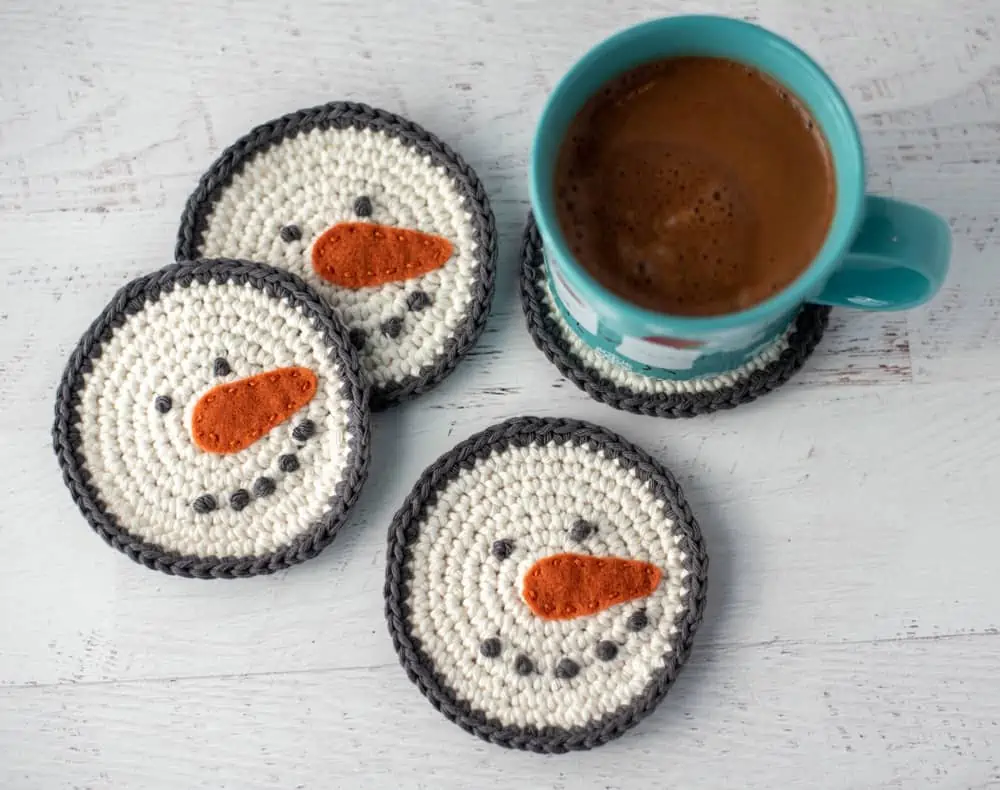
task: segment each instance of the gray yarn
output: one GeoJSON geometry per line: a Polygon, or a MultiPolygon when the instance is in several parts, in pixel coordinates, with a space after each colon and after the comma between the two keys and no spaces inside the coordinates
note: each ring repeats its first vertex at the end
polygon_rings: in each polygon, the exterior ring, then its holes
{"type": "Polygon", "coordinates": [[[668,692],[690,652],[694,635],[703,615],[707,586],[708,561],[699,527],[678,484],[669,472],[642,450],[601,427],[577,420],[518,417],[491,427],[462,442],[426,469],[395,515],[388,533],[386,578],[384,590],[386,619],[393,644],[408,677],[437,710],[464,730],[496,745],[541,753],[560,753],[593,748],[618,737],[649,714],[668,692]],[[505,726],[458,697],[438,672],[412,633],[408,606],[411,546],[418,538],[424,516],[437,497],[464,470],[471,469],[476,462],[509,447],[523,447],[533,443],[546,444],[552,441],[588,446],[602,451],[608,460],[618,459],[623,467],[635,470],[638,480],[648,483],[681,534],[679,547],[686,557],[684,568],[689,571],[688,608],[675,622],[677,632],[672,651],[664,656],[665,666],[653,674],[649,684],[631,703],[583,728],[505,726]]]}
{"type": "MultiPolygon", "coordinates": [[[[317,556],[333,540],[358,496],[368,472],[370,440],[370,420],[367,390],[361,379],[359,360],[341,324],[317,294],[301,278],[269,266],[246,261],[220,259],[174,264],[126,284],[87,330],[70,357],[57,390],[53,442],[66,486],[91,527],[110,545],[144,566],[173,575],[197,578],[238,578],[272,573],[317,556]],[[107,511],[98,491],[93,487],[82,456],[81,435],[75,421],[85,374],[92,370],[92,360],[100,356],[103,346],[127,319],[172,290],[189,286],[193,281],[247,284],[300,309],[320,332],[342,376],[349,401],[348,430],[353,439],[345,475],[331,495],[328,513],[289,545],[270,554],[258,557],[218,557],[184,556],[136,538],[107,511]]],[[[246,505],[247,492],[235,492],[236,504],[246,505]]]]}
{"type": "Polygon", "coordinates": [[[356,199],[353,205],[353,209],[356,215],[363,218],[369,216],[373,213],[373,209],[370,198],[367,196],[361,196],[356,199]]]}
{"type": "Polygon", "coordinates": [[[479,276],[472,285],[468,313],[448,340],[438,360],[415,375],[382,387],[372,387],[371,409],[378,411],[427,391],[444,379],[479,338],[485,326],[494,289],[497,246],[495,220],[484,188],[475,172],[446,144],[419,126],[397,115],[359,103],[334,102],[325,105],[292,113],[257,127],[224,151],[204,175],[188,200],[181,219],[175,251],[177,261],[194,260],[200,256],[209,214],[222,191],[252,158],[287,138],[316,129],[367,128],[383,132],[426,155],[452,177],[468,208],[477,245],[475,254],[479,264],[479,276]]]}
{"type": "Polygon", "coordinates": [[[380,329],[382,333],[391,338],[397,338],[401,332],[403,327],[403,319],[398,316],[394,316],[382,322],[380,329]]]}
{"type": "MultiPolygon", "coordinates": [[[[312,420],[306,419],[301,422],[293,429],[292,434],[294,440],[302,442],[308,441],[315,433],[316,429],[315,424],[312,420]]],[[[349,337],[347,342],[350,342],[349,337]]]]}
{"type": "Polygon", "coordinates": [[[570,530],[570,538],[576,542],[582,542],[594,532],[596,528],[593,524],[583,519],[579,519],[575,521],[570,530]]]}
{"type": "Polygon", "coordinates": [[[248,506],[251,500],[249,492],[241,488],[234,492],[230,496],[230,507],[237,512],[242,510],[248,506]]]}
{"type": "Polygon", "coordinates": [[[273,494],[276,489],[275,481],[271,477],[261,476],[255,480],[252,486],[252,491],[255,498],[264,498],[273,494]]]}
{"type": "Polygon", "coordinates": [[[586,365],[570,348],[544,301],[542,243],[533,216],[529,213],[523,237],[520,276],[521,299],[530,334],[536,345],[564,376],[594,399],[621,410],[644,415],[671,418],[686,418],[728,409],[750,402],[780,386],[799,370],[818,344],[828,323],[830,307],[809,304],[802,307],[796,319],[796,325],[789,338],[789,345],[777,360],[750,374],[736,384],[713,391],[674,394],[637,392],[614,383],[586,365]]]}
{"type": "Polygon", "coordinates": [[[279,232],[281,239],[287,243],[301,239],[302,233],[298,225],[291,224],[293,225],[287,225],[282,227],[279,232]]]}

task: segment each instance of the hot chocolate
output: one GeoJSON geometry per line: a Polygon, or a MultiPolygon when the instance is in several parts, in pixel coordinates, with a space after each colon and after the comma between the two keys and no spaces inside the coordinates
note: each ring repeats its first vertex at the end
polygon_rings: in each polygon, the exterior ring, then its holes
{"type": "Polygon", "coordinates": [[[834,169],[826,141],[808,111],[796,97],[761,71],[729,60],[705,57],[679,57],[645,64],[613,79],[588,101],[570,125],[558,157],[555,179],[559,225],[574,256],[603,286],[634,304],[666,314],[702,316],[730,313],[749,308],[788,286],[811,262],[822,245],[833,218],[836,195],[834,169]]]}

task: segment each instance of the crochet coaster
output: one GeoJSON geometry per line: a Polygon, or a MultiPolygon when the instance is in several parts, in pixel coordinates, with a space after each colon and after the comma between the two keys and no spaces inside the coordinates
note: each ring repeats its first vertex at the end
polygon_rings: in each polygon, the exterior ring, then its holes
{"type": "Polygon", "coordinates": [[[522,417],[491,427],[458,445],[426,470],[394,518],[389,533],[385,592],[387,621],[395,648],[409,677],[438,710],[468,732],[504,747],[551,753],[592,748],[617,737],[653,710],[670,688],[689,652],[705,603],[707,560],[698,525],[672,475],[644,452],[603,428],[575,420],[522,417]]]}
{"type": "Polygon", "coordinates": [[[332,541],[366,478],[369,453],[369,403],[355,352],[335,315],[302,280],[271,267],[237,260],[207,260],[170,266],[125,285],[87,331],[70,357],[57,393],[54,444],[67,486],[91,526],[112,546],[149,568],[185,577],[228,578],[266,574],[312,558],[332,541]]]}
{"type": "Polygon", "coordinates": [[[418,126],[398,116],[360,104],[337,102],[294,113],[261,125],[226,150],[203,177],[183,212],[176,249],[177,260],[224,257],[263,261],[301,276],[333,307],[348,328],[371,389],[372,408],[378,410],[429,389],[449,374],[483,331],[494,287],[496,244],[494,217],[482,184],[472,169],[448,146],[418,126]]]}
{"type": "Polygon", "coordinates": [[[787,381],[813,352],[827,325],[830,307],[806,304],[785,332],[746,364],[727,373],[670,381],[641,375],[603,356],[586,344],[571,329],[555,305],[544,274],[542,244],[533,216],[529,215],[523,238],[520,281],[522,306],[525,312],[529,331],[536,345],[563,375],[596,400],[628,412],[669,418],[690,417],[736,407],[775,389],[787,381]]]}

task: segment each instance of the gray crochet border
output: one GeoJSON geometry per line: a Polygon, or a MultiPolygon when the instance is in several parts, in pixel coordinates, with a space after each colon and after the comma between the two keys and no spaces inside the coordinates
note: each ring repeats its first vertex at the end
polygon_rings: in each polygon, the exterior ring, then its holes
{"type": "Polygon", "coordinates": [[[479,262],[479,275],[473,284],[469,312],[446,343],[439,360],[416,375],[385,387],[372,387],[371,408],[378,411],[427,391],[450,374],[459,361],[476,342],[484,329],[494,290],[497,247],[495,220],[486,192],[476,173],[446,144],[419,126],[397,115],[359,103],[334,102],[295,112],[258,126],[225,150],[204,175],[188,200],[181,218],[174,256],[179,262],[199,258],[209,215],[222,191],[252,158],[287,138],[316,129],[368,128],[386,133],[429,156],[435,165],[442,166],[454,179],[470,210],[477,245],[476,256],[479,262]]]}
{"type": "Polygon", "coordinates": [[[493,426],[465,440],[426,469],[394,517],[388,533],[387,565],[384,591],[386,620],[394,646],[408,677],[439,712],[466,731],[498,746],[542,753],[559,753],[590,749],[618,737],[649,714],[667,693],[691,651],[694,634],[702,619],[706,597],[708,561],[699,527],[683,494],[672,475],[644,451],[598,425],[570,419],[518,417],[493,426]],[[460,698],[441,676],[412,634],[407,601],[412,571],[407,567],[412,555],[410,547],[417,538],[427,509],[442,491],[464,470],[471,469],[476,462],[510,446],[521,447],[534,443],[546,444],[552,441],[590,446],[603,451],[608,459],[619,459],[624,467],[634,469],[640,481],[648,482],[657,498],[666,504],[682,535],[680,546],[687,556],[685,567],[690,573],[689,606],[675,624],[678,630],[673,652],[665,656],[666,666],[654,674],[645,690],[627,705],[583,728],[505,726],[460,698]]]}
{"type": "Polygon", "coordinates": [[[107,543],[148,568],[183,577],[202,578],[239,578],[272,573],[315,557],[333,540],[360,492],[367,475],[370,450],[370,417],[367,392],[360,375],[359,359],[342,326],[318,295],[303,281],[289,272],[249,261],[218,259],[171,265],[124,285],[84,334],[69,359],[57,391],[53,443],[66,485],[88,523],[107,543]],[[195,281],[205,284],[210,282],[248,284],[275,299],[285,299],[311,319],[315,328],[322,333],[333,360],[339,365],[351,404],[348,414],[348,431],[354,438],[346,473],[330,498],[330,510],[306,532],[284,548],[262,557],[205,557],[178,554],[134,537],[107,511],[85,468],[76,416],[86,373],[92,372],[92,361],[101,355],[103,345],[126,320],[177,287],[185,288],[195,281]]]}
{"type": "Polygon", "coordinates": [[[666,394],[642,393],[620,386],[586,365],[570,348],[544,302],[542,243],[533,215],[529,214],[523,236],[520,277],[521,299],[530,334],[536,345],[561,373],[593,399],[624,411],[650,416],[673,418],[687,418],[733,408],[752,401],[784,384],[800,368],[815,349],[826,330],[830,307],[809,304],[804,306],[797,315],[795,328],[789,337],[789,346],[779,358],[762,369],[751,373],[736,385],[709,392],[666,394]]]}

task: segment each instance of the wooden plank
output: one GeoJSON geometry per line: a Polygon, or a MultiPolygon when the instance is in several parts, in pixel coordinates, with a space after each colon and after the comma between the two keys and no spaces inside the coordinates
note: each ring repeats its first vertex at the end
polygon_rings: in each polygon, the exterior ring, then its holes
{"type": "Polygon", "coordinates": [[[377,666],[326,671],[89,684],[0,691],[0,780],[8,790],[229,788],[316,788],[459,790],[493,784],[585,790],[626,790],[637,787],[825,787],[831,790],[873,787],[988,788],[1000,782],[997,746],[1000,717],[994,658],[1000,637],[994,635],[833,646],[821,644],[769,644],[696,650],[674,689],[656,712],[619,740],[590,752],[550,758],[505,750],[479,741],[450,724],[421,697],[388,653],[377,666]]]}
{"type": "Polygon", "coordinates": [[[84,10],[63,2],[13,0],[0,6],[0,291],[0,471],[0,787],[13,788],[475,787],[500,782],[531,787],[968,787],[1000,787],[995,669],[998,534],[992,492],[1000,444],[999,235],[1000,17],[995,0],[809,3],[763,0],[645,2],[582,0],[556,15],[540,0],[433,3],[387,0],[376,3],[182,0],[170,8],[121,0],[93,0],[84,10]],[[150,573],[101,545],[64,492],[49,442],[53,394],[67,354],[121,284],[170,262],[179,214],[199,175],[224,148],[255,125],[289,111],[336,99],[363,101],[408,115],[454,145],[481,175],[496,212],[501,246],[495,308],[482,341],[448,381],[427,397],[376,419],[373,475],[347,528],[323,557],[286,573],[232,584],[194,583],[150,573]],[[560,377],[529,341],[517,301],[517,256],[527,204],[526,170],[535,120],[555,82],[584,50],[614,30],[654,15],[711,10],[755,20],[792,37],[831,71],[859,117],[874,192],[922,202],[947,216],[956,238],[953,272],[940,296],[924,309],[897,316],[838,312],[819,351],[787,387],[750,407],[684,423],[637,418],[597,404],[560,377]],[[396,665],[382,619],[383,537],[394,510],[423,468],[457,441],[498,420],[525,413],[589,418],[634,439],[675,470],[702,522],[712,560],[710,601],[694,661],[663,710],[622,742],[577,758],[547,759],[499,751],[468,738],[424,703],[396,665]]]}

